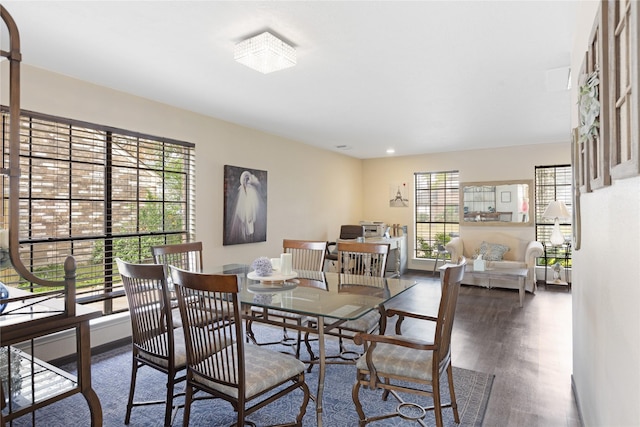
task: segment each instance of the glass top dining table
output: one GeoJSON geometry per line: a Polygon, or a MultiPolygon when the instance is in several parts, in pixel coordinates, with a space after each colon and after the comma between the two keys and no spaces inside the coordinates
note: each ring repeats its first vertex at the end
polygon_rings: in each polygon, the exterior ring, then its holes
{"type": "Polygon", "coordinates": [[[326,368],[325,341],[324,333],[347,321],[357,319],[373,310],[379,310],[384,316],[384,304],[416,284],[416,280],[407,280],[396,277],[391,278],[354,275],[334,272],[296,271],[286,276],[277,275],[257,277],[248,265],[240,264],[231,264],[203,270],[206,274],[236,274],[239,278],[239,299],[247,307],[259,307],[288,312],[313,318],[315,322],[308,322],[298,327],[290,323],[284,324],[275,320],[267,320],[258,310],[244,309],[244,317],[249,320],[310,332],[318,335],[319,359],[318,387],[315,400],[317,425],[322,427],[322,400],[326,368]]]}

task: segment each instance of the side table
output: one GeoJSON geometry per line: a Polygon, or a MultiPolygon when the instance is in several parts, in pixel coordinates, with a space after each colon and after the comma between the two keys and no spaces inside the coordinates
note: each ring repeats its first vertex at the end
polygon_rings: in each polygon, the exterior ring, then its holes
{"type": "MultiPolygon", "coordinates": [[[[491,268],[481,271],[474,271],[472,265],[467,264],[466,270],[466,274],[470,274],[474,276],[489,278],[489,279],[494,278],[511,278],[517,280],[518,284],[519,298],[519,306],[523,307],[525,292],[525,282],[529,271],[525,268],[491,268]]],[[[446,265],[439,268],[441,279],[441,281],[443,276],[442,273],[446,265]]]]}
{"type": "MultiPolygon", "coordinates": [[[[1,421],[10,425],[12,420],[77,393],[83,395],[89,407],[92,427],[101,427],[103,421],[100,401],[91,384],[91,362],[90,329],[89,321],[100,316],[100,311],[88,307],[77,305],[72,316],[65,313],[64,304],[45,297],[41,298],[11,287],[7,307],[0,318],[0,346],[6,350],[7,365],[11,375],[19,375],[21,380],[15,383],[15,388],[11,388],[12,381],[8,381],[9,388],[3,390],[4,397],[7,401],[1,412],[1,421]],[[30,350],[31,355],[13,346],[44,336],[66,330],[74,330],[76,337],[76,352],[77,376],[65,372],[33,356],[33,347],[30,350]],[[8,367],[13,366],[12,359],[16,362],[15,371],[8,367]]],[[[31,420],[35,424],[35,417],[31,420]]]]}

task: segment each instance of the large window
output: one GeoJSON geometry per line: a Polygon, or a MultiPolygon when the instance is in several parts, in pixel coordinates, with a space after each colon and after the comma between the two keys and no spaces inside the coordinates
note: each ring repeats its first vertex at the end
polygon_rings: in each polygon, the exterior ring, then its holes
{"type": "MultiPolygon", "coordinates": [[[[22,263],[37,276],[52,280],[64,280],[63,262],[68,255],[73,255],[77,263],[77,299],[79,303],[95,305],[106,315],[127,308],[114,258],[119,257],[132,262],[150,261],[152,245],[189,241],[194,233],[194,144],[149,136],[106,127],[33,113],[23,112],[21,117],[20,142],[19,250],[22,263]]],[[[3,268],[0,279],[7,284],[36,292],[40,290],[33,283],[26,283],[10,268],[3,268]]],[[[3,110],[2,116],[3,166],[8,167],[9,147],[9,115],[3,110]]],[[[3,210],[5,221],[8,210],[8,182],[5,176],[3,183],[3,210]]]]}
{"type": "MultiPolygon", "coordinates": [[[[547,255],[546,262],[549,266],[558,262],[565,267],[571,267],[571,252],[572,230],[571,216],[572,210],[572,169],[570,165],[557,165],[535,167],[535,220],[536,240],[542,242],[545,246],[547,255]],[[550,238],[554,224],[554,219],[542,217],[548,205],[555,200],[562,201],[566,206],[570,216],[566,218],[559,219],[560,229],[565,238],[565,245],[554,247],[550,242],[550,238]]],[[[545,259],[541,258],[538,265],[544,265],[545,259]]]]}
{"type": "Polygon", "coordinates": [[[415,173],[415,198],[416,202],[415,221],[415,258],[434,258],[439,245],[445,245],[453,235],[459,234],[459,171],[443,171],[441,172],[431,172],[415,173]]]}

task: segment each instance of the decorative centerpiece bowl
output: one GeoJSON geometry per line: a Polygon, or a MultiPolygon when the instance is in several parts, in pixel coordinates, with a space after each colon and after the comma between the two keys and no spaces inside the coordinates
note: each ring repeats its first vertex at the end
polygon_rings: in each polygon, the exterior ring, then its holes
{"type": "Polygon", "coordinates": [[[262,277],[271,275],[273,271],[272,265],[270,259],[266,257],[260,257],[255,259],[251,265],[257,275],[262,277]]]}

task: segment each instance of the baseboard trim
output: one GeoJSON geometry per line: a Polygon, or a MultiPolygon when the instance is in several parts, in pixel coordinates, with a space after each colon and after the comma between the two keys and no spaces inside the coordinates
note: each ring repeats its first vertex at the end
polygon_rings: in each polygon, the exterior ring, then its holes
{"type": "MultiPolygon", "coordinates": [[[[130,340],[131,334],[131,327],[129,313],[125,312],[98,318],[90,321],[90,338],[92,351],[96,351],[104,346],[126,340],[130,340]]],[[[74,329],[71,329],[37,338],[33,340],[33,353],[35,357],[48,362],[62,360],[67,357],[73,358],[76,352],[76,335],[74,329]]],[[[30,341],[26,341],[15,346],[30,354],[32,353],[30,341]]]]}
{"type": "MultiPolygon", "coordinates": [[[[92,347],[91,352],[92,356],[100,354],[131,343],[131,337],[126,337],[128,338],[123,338],[107,343],[94,347],[92,347]]],[[[57,366],[65,365],[72,363],[76,361],[76,354],[69,354],[71,355],[64,356],[60,358],[54,359],[49,361],[52,365],[57,366]]]]}

